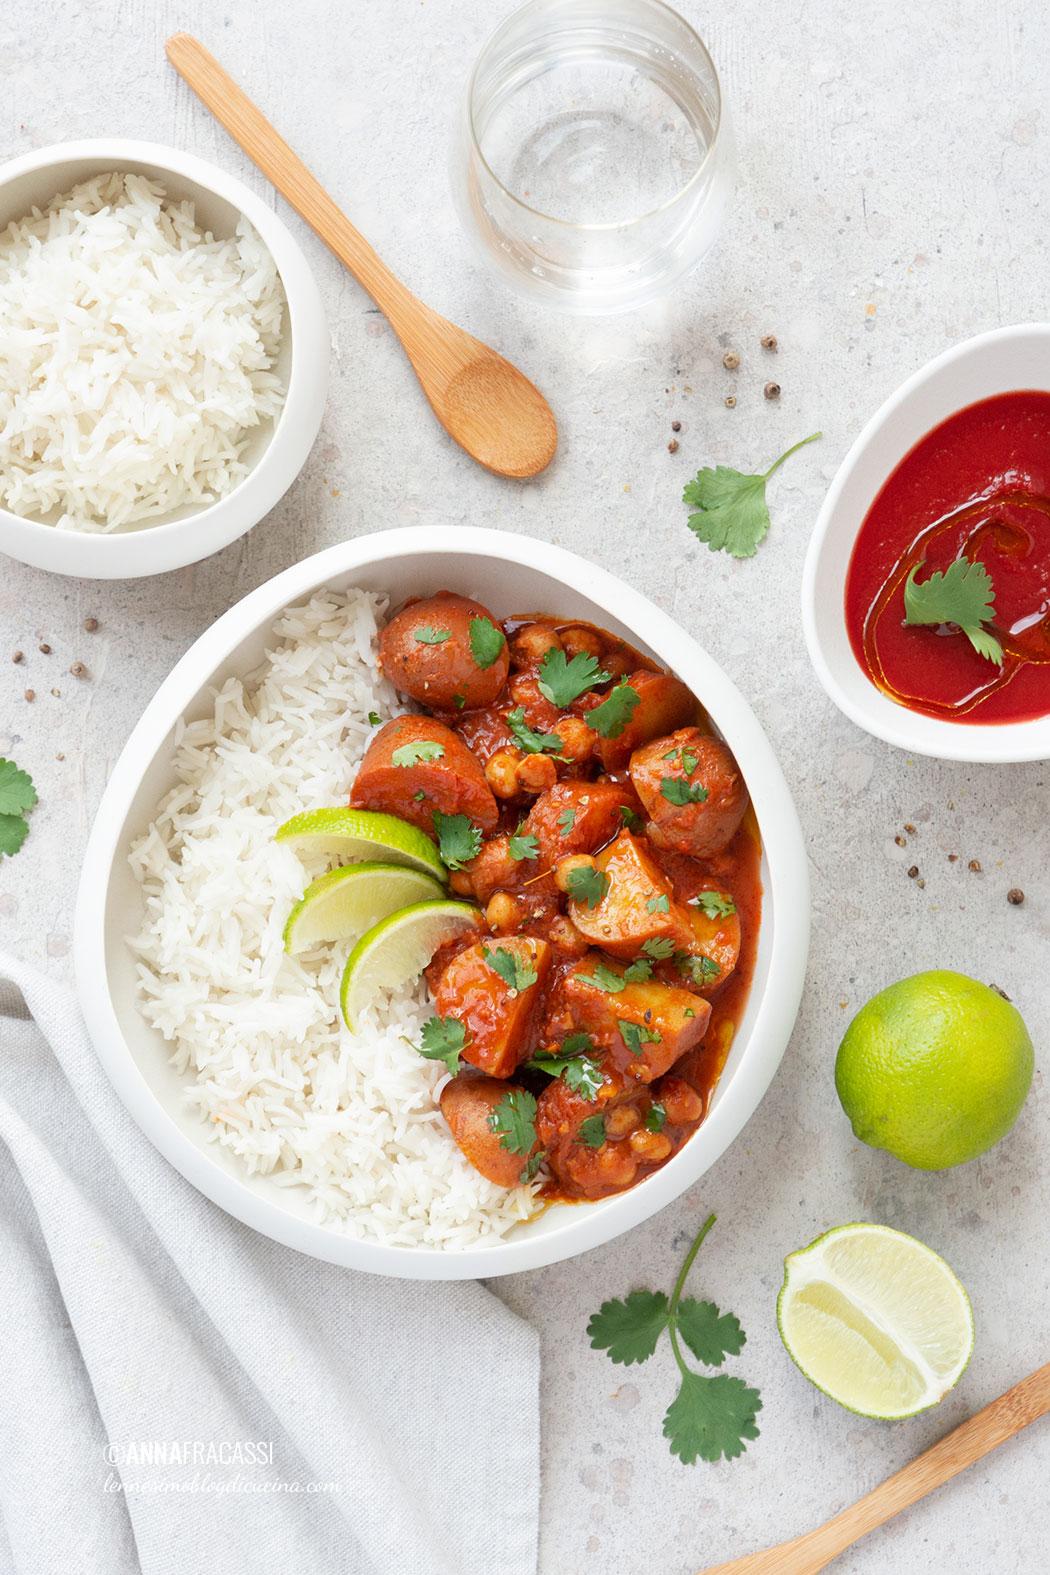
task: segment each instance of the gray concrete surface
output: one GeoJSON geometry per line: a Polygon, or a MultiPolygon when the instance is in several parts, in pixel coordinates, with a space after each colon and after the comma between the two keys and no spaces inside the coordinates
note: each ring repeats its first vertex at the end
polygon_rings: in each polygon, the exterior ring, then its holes
{"type": "MultiPolygon", "coordinates": [[[[0,750],[31,770],[41,795],[26,849],[0,867],[3,942],[65,978],[79,855],[110,765],[145,703],[179,654],[231,602],[287,564],[340,538],[411,523],[473,522],[565,544],[626,577],[688,627],[732,673],[769,732],[797,798],[813,866],[814,942],[803,1009],[777,1081],[743,1135],[696,1189],[647,1225],[580,1260],[499,1284],[498,1293],[542,1330],[545,1354],[543,1575],[657,1570],[679,1575],[801,1531],[845,1505],[1050,1355],[1047,1105],[1040,1072],[1015,1132],[988,1156],[953,1173],[922,1175],[855,1143],[835,1097],[830,1070],[850,1014],[882,984],[923,966],[952,966],[1003,986],[1026,1014],[1043,1068],[1050,1016],[1047,766],[968,767],[909,757],[858,732],[819,691],[804,651],[797,603],[804,550],[824,490],[862,421],[924,360],[971,333],[1044,314],[1050,125],[1045,95],[1050,20],[1035,6],[773,4],[681,5],[711,45],[735,113],[742,176],[728,230],[709,262],[664,304],[618,320],[575,322],[519,302],[477,269],[451,212],[445,171],[449,110],[496,11],[481,0],[207,3],[203,0],[34,0],[0,17],[4,85],[0,156],[90,134],[150,135],[214,159],[274,201],[267,185],[163,63],[163,38],[178,26],[195,32],[221,56],[398,271],[426,299],[519,362],[551,396],[562,429],[558,459],[541,480],[518,486],[481,473],[436,427],[388,327],[316,239],[292,218],[321,283],[334,333],[332,390],[321,438],[292,492],[247,538],[204,564],[154,581],[107,584],[58,579],[5,560],[0,581],[0,750]],[[958,1389],[936,1410],[901,1426],[868,1422],[823,1399],[786,1359],[773,1312],[783,1255],[831,1225],[861,1217],[905,1228],[944,1253],[970,1289],[977,1321],[976,1356],[958,1389]],[[740,1316],[750,1340],[735,1368],[762,1388],[761,1436],[736,1463],[685,1468],[669,1456],[659,1422],[674,1389],[669,1352],[625,1373],[588,1348],[584,1324],[602,1300],[641,1284],[669,1287],[688,1238],[709,1208],[720,1214],[691,1284],[740,1316]],[[825,438],[792,460],[770,486],[774,527],[756,559],[736,565],[697,546],[685,527],[681,483],[706,461],[757,469],[818,426],[825,438]],[[767,330],[781,341],[775,364],[758,347],[767,330]],[[784,390],[776,404],[761,395],[772,369],[784,390]],[[741,351],[736,375],[720,367],[725,347],[741,351]],[[678,454],[667,453],[671,420],[682,421],[678,454]]],[[[841,1575],[971,1575],[1045,1568],[1050,1425],[1044,1422],[839,1560],[841,1575]]],[[[494,1463],[493,1481],[459,1488],[514,1491],[494,1463]]]]}

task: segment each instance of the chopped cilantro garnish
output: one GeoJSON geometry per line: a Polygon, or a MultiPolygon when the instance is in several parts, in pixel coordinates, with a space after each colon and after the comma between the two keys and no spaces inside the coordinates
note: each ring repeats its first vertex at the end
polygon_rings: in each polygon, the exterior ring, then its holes
{"type": "Polygon", "coordinates": [[[478,855],[482,844],[482,831],[464,814],[448,815],[436,810],[432,813],[432,819],[438,839],[440,856],[449,869],[458,869],[478,855]]]}
{"type": "Polygon", "coordinates": [[[578,1051],[574,1053],[570,1048],[574,1041],[582,1040],[587,1050],[593,1051],[595,1047],[589,1035],[571,1035],[563,1042],[561,1055],[540,1053],[524,1063],[527,1068],[546,1073],[552,1077],[562,1077],[571,1091],[579,1093],[583,1098],[593,1101],[602,1085],[604,1078],[599,1062],[592,1055],[578,1051]]]}
{"type": "Polygon", "coordinates": [[[656,961],[661,961],[669,958],[675,953],[675,946],[673,941],[665,937],[654,937],[643,943],[642,950],[647,956],[656,961]]]}
{"type": "Polygon", "coordinates": [[[531,1153],[536,1141],[535,1119],[537,1106],[536,1098],[525,1089],[515,1088],[507,1092],[489,1114],[488,1123],[490,1130],[499,1134],[500,1146],[509,1151],[523,1156],[531,1153]]]}
{"type": "Polygon", "coordinates": [[[489,668],[499,657],[506,643],[504,635],[489,619],[471,616],[469,623],[469,639],[472,658],[476,666],[483,670],[489,668]]]}
{"type": "Polygon", "coordinates": [[[539,1149],[529,1159],[520,1174],[519,1179],[520,1183],[528,1183],[534,1179],[546,1155],[546,1150],[539,1149]]]}
{"type": "Polygon", "coordinates": [[[568,894],[571,900],[585,904],[589,910],[595,909],[604,898],[610,887],[610,877],[593,866],[579,866],[570,869],[567,875],[568,894]]]}
{"type": "Polygon", "coordinates": [[[665,913],[669,912],[669,898],[667,894],[661,894],[648,900],[646,905],[647,910],[650,914],[659,913],[665,913]]]}
{"type": "Polygon", "coordinates": [[[573,828],[575,824],[576,812],[576,804],[570,803],[558,818],[557,823],[561,835],[567,835],[573,828]]]}
{"type": "Polygon", "coordinates": [[[634,711],[640,702],[640,696],[626,681],[622,681],[614,687],[600,704],[588,712],[584,719],[589,727],[605,739],[614,739],[622,733],[634,711]]]}
{"type": "Polygon", "coordinates": [[[680,753],[681,764],[686,774],[690,776],[696,770],[699,763],[699,756],[694,752],[683,747],[680,753]]]}
{"type": "Polygon", "coordinates": [[[818,432],[791,447],[762,475],[745,474],[729,467],[703,468],[685,487],[682,500],[696,510],[688,518],[687,525],[712,551],[723,550],[737,558],[752,556],[768,531],[770,519],[765,493],[766,482],[778,467],[798,449],[823,435],[818,432]]]}
{"type": "Polygon", "coordinates": [[[460,1057],[467,1042],[467,1033],[462,1023],[451,1017],[444,1018],[435,1014],[423,1024],[421,1032],[421,1045],[413,1046],[424,1058],[444,1061],[449,1073],[454,1076],[460,1071],[460,1057]]]}
{"type": "Polygon", "coordinates": [[[414,631],[414,638],[417,642],[427,645],[435,645],[446,642],[451,637],[451,631],[447,629],[435,629],[429,625],[425,625],[414,631]]]}
{"type": "Polygon", "coordinates": [[[524,752],[532,754],[560,754],[564,742],[555,734],[543,734],[532,729],[526,724],[523,706],[517,706],[506,715],[507,726],[524,752]]]}
{"type": "Polygon", "coordinates": [[[517,861],[532,860],[539,856],[539,847],[538,838],[533,834],[525,834],[515,833],[510,836],[509,843],[509,851],[511,858],[517,861]]]}
{"type": "Polygon", "coordinates": [[[522,958],[504,947],[497,947],[494,951],[487,947],[483,947],[483,957],[504,981],[513,992],[520,992],[536,983],[538,976],[529,958],[522,958]]]}
{"type": "Polygon", "coordinates": [[[382,719],[380,715],[373,710],[368,712],[368,720],[371,726],[375,727],[382,725],[382,719]]]}
{"type": "Polygon", "coordinates": [[[643,818],[638,813],[628,806],[621,805],[619,809],[619,816],[624,827],[633,832],[640,832],[644,826],[643,818]]]}
{"type": "Polygon", "coordinates": [[[709,796],[708,790],[699,783],[689,783],[679,777],[664,777],[661,781],[661,795],[670,803],[677,806],[704,803],[709,796]]]}
{"type": "Polygon", "coordinates": [[[539,666],[538,687],[547,700],[562,710],[584,693],[609,680],[611,675],[601,669],[596,658],[588,653],[579,653],[568,660],[563,649],[552,647],[545,654],[539,666]]]}
{"type": "Polygon", "coordinates": [[[426,794],[424,790],[420,789],[413,795],[414,802],[421,802],[426,799],[426,794]]]}
{"type": "Polygon", "coordinates": [[[440,759],[445,753],[445,746],[435,741],[424,740],[400,746],[392,752],[391,762],[395,767],[408,768],[420,763],[440,759]]]}
{"type": "Polygon", "coordinates": [[[723,897],[719,892],[712,890],[705,890],[698,894],[696,902],[709,919],[727,917],[736,912],[735,904],[731,898],[723,897]]]}
{"type": "Polygon", "coordinates": [[[713,1214],[705,1223],[689,1251],[669,1301],[663,1293],[635,1290],[622,1300],[607,1300],[586,1327],[593,1348],[606,1351],[612,1361],[625,1365],[644,1362],[653,1355],[665,1328],[680,1375],[680,1391],[665,1413],[663,1431],[672,1453],[689,1465],[699,1458],[712,1463],[724,1457],[729,1460],[743,1453],[747,1441],[757,1437],[756,1414],[762,1408],[759,1393],[738,1378],[722,1373],[712,1376],[696,1373],[685,1362],[680,1341],[706,1366],[719,1367],[728,1356],[738,1355],[745,1342],[744,1332],[733,1314],[721,1314],[714,1304],[680,1296],[698,1249],[716,1219],[713,1214]]]}
{"type": "Polygon", "coordinates": [[[644,1023],[640,1024],[618,1019],[618,1026],[625,1045],[633,1058],[637,1060],[642,1058],[642,1044],[661,1043],[661,1035],[644,1023]]]}
{"type": "Polygon", "coordinates": [[[453,703],[456,708],[462,710],[466,704],[466,696],[462,694],[453,694],[453,703]]]}
{"type": "Polygon", "coordinates": [[[954,560],[943,573],[935,572],[919,585],[915,577],[924,564],[915,565],[908,576],[904,589],[905,625],[954,624],[965,634],[978,654],[1002,667],[1003,649],[997,637],[983,626],[994,619],[995,591],[986,567],[979,561],[962,558],[954,560]]]}
{"type": "Polygon", "coordinates": [[[576,1142],[592,1149],[599,1149],[606,1141],[606,1123],[603,1115],[595,1115],[585,1119],[578,1128],[576,1142]]]}
{"type": "Polygon", "coordinates": [[[679,972],[694,983],[701,986],[710,982],[721,975],[721,968],[713,959],[705,955],[697,956],[679,952],[674,960],[679,972]]]}
{"type": "Polygon", "coordinates": [[[660,1132],[666,1123],[667,1117],[666,1109],[662,1103],[654,1101],[647,1112],[644,1123],[647,1130],[655,1134],[660,1132]]]}
{"type": "Polygon", "coordinates": [[[591,975],[576,974],[578,980],[604,993],[616,994],[620,992],[626,984],[646,981],[652,975],[652,964],[639,958],[627,967],[622,975],[601,962],[596,964],[591,975]]]}

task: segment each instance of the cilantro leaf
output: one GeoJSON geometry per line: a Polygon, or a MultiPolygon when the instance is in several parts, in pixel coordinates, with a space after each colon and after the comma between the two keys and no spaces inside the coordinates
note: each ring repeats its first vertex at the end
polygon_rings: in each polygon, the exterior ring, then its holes
{"type": "Polygon", "coordinates": [[[460,1071],[460,1056],[467,1042],[467,1033],[462,1023],[452,1017],[444,1018],[434,1015],[423,1024],[421,1032],[421,1044],[412,1046],[425,1058],[444,1062],[449,1073],[454,1076],[460,1071]]]}
{"type": "Polygon", "coordinates": [[[696,904],[701,907],[706,917],[712,919],[730,916],[736,912],[736,906],[731,898],[727,898],[715,890],[704,890],[697,895],[696,904]]]}
{"type": "Polygon", "coordinates": [[[721,1458],[732,1459],[742,1454],[746,1448],[744,1440],[753,1440],[760,1435],[754,1419],[762,1403],[757,1390],[748,1387],[743,1380],[723,1373],[713,1377],[705,1376],[686,1370],[683,1374],[680,1391],[664,1416],[663,1433],[668,1439],[671,1452],[687,1464],[693,1464],[698,1458],[713,1463],[721,1458]]]}
{"type": "Polygon", "coordinates": [[[584,719],[588,727],[605,739],[614,739],[622,733],[634,711],[640,702],[640,696],[626,681],[622,681],[614,687],[600,704],[588,712],[584,719]]]}
{"type": "Polygon", "coordinates": [[[376,711],[368,711],[368,720],[371,726],[375,727],[382,725],[382,718],[376,711]]]}
{"type": "Polygon", "coordinates": [[[698,1301],[692,1298],[685,1298],[679,1301],[676,1315],[678,1332],[698,1360],[709,1366],[716,1367],[722,1365],[727,1356],[739,1354],[746,1342],[746,1336],[737,1319],[731,1314],[720,1315],[718,1307],[710,1301],[698,1301]]]}
{"type": "Polygon", "coordinates": [[[592,974],[576,974],[579,981],[592,987],[603,993],[618,993],[624,986],[625,978],[603,963],[599,962],[595,965],[592,974]]]}
{"type": "Polygon", "coordinates": [[[599,1149],[606,1141],[606,1125],[604,1116],[599,1114],[585,1119],[580,1125],[577,1132],[576,1142],[592,1149],[599,1149]]]}
{"type": "Polygon", "coordinates": [[[675,946],[673,941],[665,937],[654,937],[643,943],[642,950],[647,956],[656,961],[661,961],[672,957],[675,951],[675,946]]]}
{"type": "Polygon", "coordinates": [[[660,1336],[668,1322],[668,1303],[665,1293],[635,1290],[622,1300],[614,1299],[604,1302],[598,1313],[591,1317],[586,1331],[593,1349],[605,1350],[612,1361],[624,1365],[641,1364],[653,1354],[660,1336]]]}
{"type": "Polygon", "coordinates": [[[521,835],[516,833],[509,838],[509,853],[512,858],[519,861],[536,859],[539,855],[539,847],[538,838],[532,834],[521,835]]]}
{"type": "Polygon", "coordinates": [[[14,816],[18,816],[33,808],[37,801],[37,795],[30,776],[19,768],[11,761],[0,757],[0,814],[14,816]]]}
{"type": "Polygon", "coordinates": [[[608,874],[594,867],[580,865],[569,870],[566,878],[569,896],[572,901],[585,904],[589,910],[593,910],[601,903],[609,889],[611,883],[608,874]]]}
{"type": "Polygon", "coordinates": [[[497,947],[494,951],[486,946],[482,948],[484,958],[504,981],[513,992],[520,992],[537,982],[537,972],[528,959],[519,957],[505,947],[497,947]]]}
{"type": "Polygon", "coordinates": [[[995,591],[989,574],[983,563],[962,558],[954,560],[943,573],[934,572],[921,585],[915,580],[922,563],[913,566],[905,585],[905,624],[914,625],[953,623],[959,627],[979,654],[999,666],[1003,663],[1002,646],[994,634],[981,626],[994,618],[995,591]]]}
{"type": "Polygon", "coordinates": [[[611,675],[603,670],[593,655],[581,652],[568,659],[561,648],[551,647],[545,654],[539,666],[538,687],[546,699],[556,706],[563,709],[584,693],[610,680],[611,675]]]}
{"type": "MultiPolygon", "coordinates": [[[[593,1101],[602,1085],[604,1078],[600,1065],[592,1056],[586,1054],[562,1055],[539,1053],[524,1063],[527,1068],[546,1073],[553,1077],[562,1077],[571,1091],[578,1093],[585,1099],[593,1101]]],[[[589,1048],[594,1048],[589,1036],[570,1036],[586,1038],[589,1048]]],[[[562,1047],[563,1051],[568,1049],[571,1040],[566,1040],[562,1047]]]]}
{"type": "Polygon", "coordinates": [[[822,436],[819,432],[790,447],[764,474],[751,475],[723,466],[701,468],[694,480],[686,484],[682,501],[695,509],[687,521],[688,528],[713,551],[724,550],[737,559],[752,556],[768,531],[770,519],[765,493],[766,482],[778,467],[796,450],[822,436]]]}
{"type": "Polygon", "coordinates": [[[567,835],[574,827],[576,815],[576,804],[570,803],[558,818],[557,824],[561,835],[567,835]]]}
{"type": "Polygon", "coordinates": [[[644,826],[643,818],[634,810],[622,804],[619,809],[619,815],[623,826],[634,833],[642,830],[644,826]]]}
{"type": "Polygon", "coordinates": [[[645,982],[652,976],[652,964],[644,959],[638,958],[625,969],[624,976],[624,983],[645,982]]]}
{"type": "Polygon", "coordinates": [[[540,1148],[529,1158],[519,1177],[519,1182],[524,1184],[533,1180],[546,1156],[546,1150],[540,1148]]]}
{"type": "Polygon", "coordinates": [[[419,763],[440,759],[445,753],[445,747],[437,741],[425,740],[404,745],[394,750],[391,755],[391,762],[395,767],[409,768],[419,763]]]}
{"type": "Polygon", "coordinates": [[[647,910],[650,914],[657,913],[665,913],[669,912],[669,898],[667,894],[663,894],[649,899],[646,904],[647,910]]]}
{"type": "Polygon", "coordinates": [[[446,642],[451,637],[451,631],[447,629],[436,630],[431,625],[423,625],[414,632],[414,639],[419,643],[430,645],[435,645],[446,642]]]}
{"type": "Polygon", "coordinates": [[[690,783],[678,777],[664,777],[661,781],[660,794],[670,803],[677,806],[704,803],[709,796],[709,791],[699,783],[690,783]]]}
{"type": "Polygon", "coordinates": [[[506,643],[504,635],[489,619],[471,616],[469,623],[469,640],[472,658],[477,667],[484,670],[490,667],[499,657],[506,643]]]}
{"type": "Polygon", "coordinates": [[[667,1120],[667,1114],[664,1105],[658,1101],[654,1101],[646,1114],[644,1124],[647,1130],[655,1134],[661,1131],[667,1120]]]}
{"type": "Polygon", "coordinates": [[[625,1045],[635,1061],[643,1058],[642,1044],[658,1043],[662,1040],[660,1034],[645,1024],[638,1024],[628,1021],[618,1019],[618,1026],[625,1045]]]}
{"type": "Polygon", "coordinates": [[[432,814],[432,819],[438,839],[440,856],[449,869],[459,869],[479,853],[482,843],[482,834],[480,828],[473,824],[466,814],[448,815],[436,810],[432,814]]]}
{"type": "Polygon", "coordinates": [[[18,852],[26,838],[29,829],[27,821],[20,815],[0,814],[0,855],[10,856],[18,852]]]}
{"type": "Polygon", "coordinates": [[[506,724],[524,753],[537,754],[547,753],[560,754],[563,748],[563,741],[555,734],[546,734],[535,731],[528,726],[525,720],[524,708],[519,705],[506,715],[506,724]]]}
{"type": "Polygon", "coordinates": [[[676,954],[674,960],[680,974],[700,987],[721,976],[722,969],[713,959],[705,955],[692,955],[682,952],[676,954]]]}
{"type": "Polygon", "coordinates": [[[525,1089],[513,1088],[504,1095],[489,1114],[488,1123],[490,1130],[499,1134],[500,1146],[510,1152],[522,1155],[530,1154],[536,1142],[535,1120],[537,1105],[535,1097],[525,1089]]]}
{"type": "Polygon", "coordinates": [[[466,695],[457,693],[453,695],[453,702],[456,708],[462,710],[466,704],[466,695]]]}

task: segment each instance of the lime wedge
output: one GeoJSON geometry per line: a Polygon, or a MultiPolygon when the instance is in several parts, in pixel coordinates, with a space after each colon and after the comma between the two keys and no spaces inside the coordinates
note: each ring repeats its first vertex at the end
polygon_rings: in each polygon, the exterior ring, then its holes
{"type": "Polygon", "coordinates": [[[958,1382],[971,1357],[974,1337],[972,1309],[962,1284],[942,1258],[914,1238],[878,1224],[850,1224],[833,1229],[785,1259],[785,1280],[777,1304],[778,1325],[786,1350],[808,1379],[845,1408],[874,1418],[901,1419],[936,1404],[958,1382]]]}
{"type": "Polygon", "coordinates": [[[340,1003],[347,1026],[354,1032],[357,1015],[382,992],[396,989],[417,978],[438,948],[479,923],[480,910],[469,904],[449,899],[420,902],[400,910],[381,920],[363,935],[350,953],[341,982],[340,1003]]]}
{"type": "Polygon", "coordinates": [[[445,897],[444,888],[439,880],[414,868],[392,863],[366,862],[342,866],[315,880],[292,910],[284,930],[284,949],[292,955],[319,943],[357,938],[383,918],[411,904],[445,897]]]}
{"type": "Polygon", "coordinates": [[[444,883],[447,873],[434,844],[423,832],[406,822],[387,814],[339,806],[309,811],[287,821],[276,831],[275,840],[299,852],[332,854],[350,862],[373,859],[380,854],[384,861],[422,870],[444,883]]]}

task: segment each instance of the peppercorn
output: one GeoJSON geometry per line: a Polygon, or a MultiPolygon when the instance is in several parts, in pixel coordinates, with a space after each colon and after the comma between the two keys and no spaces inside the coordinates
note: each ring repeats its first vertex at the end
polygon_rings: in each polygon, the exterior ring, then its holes
{"type": "Polygon", "coordinates": [[[776,336],[772,334],[766,334],[761,337],[761,344],[762,348],[770,352],[776,352],[778,348],[778,342],[776,336]]]}
{"type": "Polygon", "coordinates": [[[917,881],[917,885],[920,889],[925,887],[925,883],[924,879],[920,878],[917,881]]]}
{"type": "Polygon", "coordinates": [[[17,650],[13,653],[12,660],[15,664],[23,662],[23,652],[20,650],[17,650]]]}
{"type": "Polygon", "coordinates": [[[726,397],[724,403],[727,408],[734,408],[737,402],[734,396],[731,395],[726,397]]]}
{"type": "Polygon", "coordinates": [[[958,861],[958,855],[954,853],[948,855],[948,861],[953,863],[958,861]]]}
{"type": "Polygon", "coordinates": [[[1023,904],[1025,899],[1023,891],[1018,888],[1012,888],[1007,894],[1007,901],[1012,905],[1018,906],[1023,904]]]}
{"type": "Polygon", "coordinates": [[[671,423],[671,427],[673,432],[678,433],[681,429],[682,423],[676,420],[671,423]]]}
{"type": "Polygon", "coordinates": [[[672,438],[668,444],[668,451],[673,454],[678,451],[679,445],[677,439],[672,438]]]}
{"type": "Polygon", "coordinates": [[[49,644],[45,643],[40,643],[39,648],[40,652],[44,654],[51,654],[51,648],[49,644]]]}
{"type": "Polygon", "coordinates": [[[93,617],[89,617],[83,621],[83,627],[86,632],[93,633],[97,631],[99,627],[99,620],[93,617]]]}
{"type": "Polygon", "coordinates": [[[740,364],[740,357],[738,353],[730,350],[725,352],[722,359],[723,365],[726,370],[732,371],[737,369],[740,364]]]}
{"type": "Polygon", "coordinates": [[[74,661],[69,668],[72,675],[78,678],[83,678],[87,676],[87,669],[84,663],[80,661],[74,661]]]}
{"type": "Polygon", "coordinates": [[[906,839],[899,834],[895,836],[894,840],[897,846],[902,847],[906,847],[906,839]]]}
{"type": "Polygon", "coordinates": [[[905,823],[904,829],[907,833],[912,834],[916,834],[916,828],[913,824],[909,823],[905,823]]]}
{"type": "Polygon", "coordinates": [[[909,878],[915,878],[918,876],[919,872],[918,866],[912,865],[907,871],[909,878]]]}
{"type": "Polygon", "coordinates": [[[780,385],[774,382],[770,382],[765,385],[763,390],[765,398],[771,400],[779,398],[781,391],[780,385]]]}

